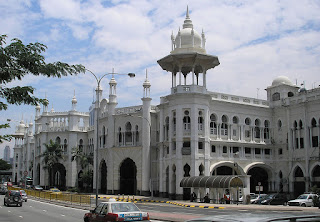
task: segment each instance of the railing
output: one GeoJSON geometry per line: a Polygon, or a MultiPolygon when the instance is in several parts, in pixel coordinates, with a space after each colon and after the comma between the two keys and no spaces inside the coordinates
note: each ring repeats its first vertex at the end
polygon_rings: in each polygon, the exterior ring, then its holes
{"type": "Polygon", "coordinates": [[[28,196],[31,196],[35,198],[48,200],[51,201],[55,201],[68,203],[70,204],[91,206],[91,200],[90,195],[81,194],[67,193],[62,192],[61,194],[57,194],[49,191],[38,191],[34,190],[24,189],[17,187],[8,187],[9,190],[25,190],[28,196]]]}

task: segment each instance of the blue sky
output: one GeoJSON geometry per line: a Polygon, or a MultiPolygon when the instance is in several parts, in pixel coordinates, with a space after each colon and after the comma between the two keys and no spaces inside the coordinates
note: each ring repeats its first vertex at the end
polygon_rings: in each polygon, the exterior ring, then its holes
{"type": "MultiPolygon", "coordinates": [[[[320,85],[320,0],[239,0],[235,1],[211,0],[187,1],[181,0],[116,0],[112,1],[98,0],[0,0],[0,33],[8,35],[7,42],[16,37],[21,39],[26,44],[32,42],[40,42],[48,46],[45,56],[48,62],[61,61],[71,64],[82,64],[96,74],[101,75],[111,72],[113,68],[119,73],[136,72],[136,78],[130,79],[123,76],[116,76],[119,107],[140,105],[143,94],[142,85],[145,78],[145,70],[148,69],[148,77],[151,83],[151,93],[153,106],[159,104],[160,97],[169,94],[171,85],[171,75],[160,68],[156,61],[170,53],[171,49],[170,37],[172,32],[176,35],[184,20],[187,6],[188,5],[195,30],[200,34],[203,28],[206,35],[206,53],[218,56],[221,64],[207,74],[207,90],[231,94],[266,99],[265,88],[270,85],[275,77],[282,75],[288,76],[292,82],[300,85],[304,80],[307,89],[320,85]]],[[[50,102],[49,109],[53,108],[56,111],[69,111],[71,107],[71,100],[75,91],[78,102],[77,110],[86,112],[93,101],[93,93],[96,83],[92,75],[88,73],[61,79],[27,76],[21,81],[8,84],[8,86],[23,85],[31,85],[36,88],[35,95],[44,98],[45,93],[50,102]]],[[[34,106],[12,106],[6,111],[2,111],[0,117],[1,124],[8,118],[21,121],[22,115],[25,122],[34,121],[34,106]]],[[[111,78],[105,78],[102,82],[104,90],[103,96],[108,98],[108,83],[111,78]]],[[[5,143],[0,145],[0,158],[3,154],[5,143]]],[[[11,133],[15,130],[14,126],[5,132],[11,133]]]]}

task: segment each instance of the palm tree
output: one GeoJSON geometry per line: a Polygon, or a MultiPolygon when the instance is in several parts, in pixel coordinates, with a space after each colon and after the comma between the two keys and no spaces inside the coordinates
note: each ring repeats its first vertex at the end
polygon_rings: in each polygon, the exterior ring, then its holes
{"type": "Polygon", "coordinates": [[[59,161],[62,159],[63,159],[63,151],[60,146],[61,145],[51,140],[50,139],[49,144],[44,144],[46,148],[46,149],[41,155],[41,157],[43,157],[42,161],[44,170],[48,170],[49,176],[49,184],[51,187],[51,185],[53,181],[53,175],[52,170],[55,164],[60,162],[59,161]]]}
{"type": "Polygon", "coordinates": [[[90,152],[90,154],[85,154],[80,147],[74,147],[71,152],[72,154],[71,161],[72,161],[76,160],[80,165],[83,170],[86,168],[82,175],[82,182],[90,186],[91,183],[92,185],[92,180],[93,176],[91,172],[90,167],[89,165],[93,165],[93,156],[90,152]]]}

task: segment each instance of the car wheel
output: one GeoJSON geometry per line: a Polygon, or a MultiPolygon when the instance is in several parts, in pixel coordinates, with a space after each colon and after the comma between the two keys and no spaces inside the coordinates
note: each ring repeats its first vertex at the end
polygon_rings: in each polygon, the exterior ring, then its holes
{"type": "Polygon", "coordinates": [[[4,201],[4,206],[7,206],[5,200],[4,201]]]}
{"type": "Polygon", "coordinates": [[[301,204],[302,207],[306,207],[306,204],[304,203],[301,204]]]}
{"type": "Polygon", "coordinates": [[[27,202],[27,200],[24,201],[27,202]]]}
{"type": "Polygon", "coordinates": [[[84,220],[84,222],[89,222],[89,218],[87,217],[85,217],[84,220]]]}
{"type": "Polygon", "coordinates": [[[22,207],[22,202],[18,205],[21,207],[22,207]]]}

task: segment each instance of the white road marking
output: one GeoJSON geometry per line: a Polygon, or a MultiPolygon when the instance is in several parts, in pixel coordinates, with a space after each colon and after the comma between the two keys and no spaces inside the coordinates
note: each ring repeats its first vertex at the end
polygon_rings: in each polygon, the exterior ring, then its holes
{"type": "Polygon", "coordinates": [[[60,215],[64,217],[66,215],[60,215]]]}
{"type": "Polygon", "coordinates": [[[23,216],[18,216],[21,218],[23,218],[23,216]]]}
{"type": "Polygon", "coordinates": [[[47,210],[43,210],[43,212],[47,212],[47,210]]]}

